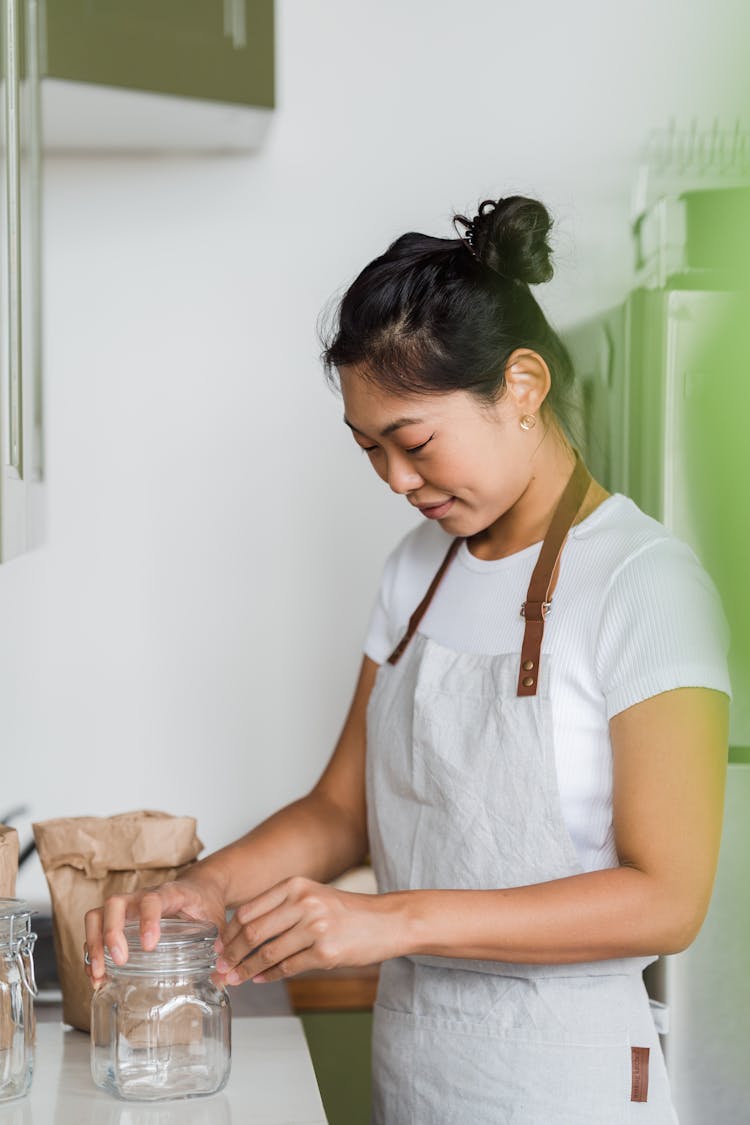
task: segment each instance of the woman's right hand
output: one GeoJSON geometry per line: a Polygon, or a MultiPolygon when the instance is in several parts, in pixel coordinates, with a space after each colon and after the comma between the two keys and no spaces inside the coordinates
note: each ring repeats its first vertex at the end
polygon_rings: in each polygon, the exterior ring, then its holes
{"type": "Polygon", "coordinates": [[[140,919],[140,940],[144,950],[152,950],[159,941],[161,917],[175,917],[213,922],[221,931],[225,924],[225,907],[220,887],[206,876],[200,877],[196,873],[177,880],[128,894],[116,894],[109,897],[102,907],[88,911],[85,916],[86,941],[84,951],[88,956],[86,971],[95,987],[101,983],[105,975],[104,960],[104,947],[108,949],[115,964],[122,965],[128,960],[128,949],[123,930],[126,921],[140,919]]]}

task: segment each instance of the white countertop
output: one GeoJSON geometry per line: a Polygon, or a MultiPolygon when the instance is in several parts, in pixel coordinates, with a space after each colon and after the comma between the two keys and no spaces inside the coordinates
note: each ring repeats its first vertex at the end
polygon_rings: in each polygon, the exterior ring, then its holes
{"type": "Polygon", "coordinates": [[[227,1086],[220,1094],[210,1097],[167,1102],[143,1103],[121,1101],[94,1086],[89,1070],[89,1036],[53,1023],[38,1024],[35,1067],[31,1090],[25,1098],[0,1104],[0,1125],[327,1125],[325,1116],[301,1023],[296,1017],[253,1017],[232,1020],[232,1070],[227,1086]]]}

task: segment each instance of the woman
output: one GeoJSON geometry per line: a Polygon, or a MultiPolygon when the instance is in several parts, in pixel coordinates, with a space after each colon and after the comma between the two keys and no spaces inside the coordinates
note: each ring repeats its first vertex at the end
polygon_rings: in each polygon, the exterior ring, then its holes
{"type": "Polygon", "coordinates": [[[222,928],[217,971],[227,983],[274,980],[306,970],[384,961],[373,1026],[374,1121],[383,1125],[533,1125],[676,1121],[641,972],[659,954],[681,950],[693,940],[707,909],[719,846],[727,737],[728,688],[721,614],[712,585],[689,550],[621,494],[610,495],[590,477],[566,435],[563,417],[570,361],[528,287],[551,277],[548,212],[536,200],[514,197],[483,203],[457,240],[406,234],[363,270],[344,296],[324,360],[340,381],[346,424],[382,479],[427,518],[400,543],[387,561],[352,705],[332,758],[313,791],[173,882],[140,894],[114,897],[86,918],[87,954],[94,983],[103,976],[103,941],[119,963],[127,956],[121,931],[125,917],[140,917],[143,947],[154,946],[163,914],[210,918],[222,928]],[[374,897],[340,891],[325,884],[362,859],[369,846],[381,893],[374,897]]]}

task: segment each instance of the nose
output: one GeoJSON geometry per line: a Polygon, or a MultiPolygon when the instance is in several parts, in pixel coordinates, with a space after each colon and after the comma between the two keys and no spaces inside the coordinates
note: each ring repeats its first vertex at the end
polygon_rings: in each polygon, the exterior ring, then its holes
{"type": "Polygon", "coordinates": [[[403,495],[415,490],[424,483],[423,479],[408,460],[398,456],[389,458],[385,479],[392,491],[398,494],[403,495]]]}

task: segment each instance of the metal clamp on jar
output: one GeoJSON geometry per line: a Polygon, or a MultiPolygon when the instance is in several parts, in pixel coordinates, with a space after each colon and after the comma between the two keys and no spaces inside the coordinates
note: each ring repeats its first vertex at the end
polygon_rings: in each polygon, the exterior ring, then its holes
{"type": "Polygon", "coordinates": [[[124,930],[129,952],[127,964],[116,966],[108,951],[104,953],[107,979],[92,998],[91,1041],[91,1066],[95,1084],[128,1101],[184,1098],[213,1094],[222,1089],[228,1080],[231,1054],[230,1041],[231,1013],[227,993],[210,980],[217,959],[213,948],[218,928],[208,923],[163,919],[159,943],[152,952],[141,948],[138,922],[126,923],[124,930]]]}
{"type": "Polygon", "coordinates": [[[28,904],[20,899],[0,899],[0,1102],[20,1097],[28,1092],[33,1074],[35,1021],[33,1001],[37,991],[34,973],[33,952],[36,935],[31,930],[31,910],[28,904]]]}

